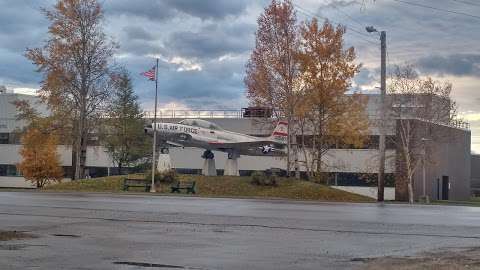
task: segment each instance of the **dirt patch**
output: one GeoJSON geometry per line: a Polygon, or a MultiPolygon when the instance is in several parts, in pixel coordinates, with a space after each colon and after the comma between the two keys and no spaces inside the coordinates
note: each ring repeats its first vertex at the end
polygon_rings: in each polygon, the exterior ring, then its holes
{"type": "Polygon", "coordinates": [[[184,267],[182,266],[172,265],[160,264],[152,263],[138,262],[134,262],[125,261],[121,262],[113,262],[114,264],[121,265],[125,265],[142,267],[161,268],[180,269],[184,269],[184,267]]]}
{"type": "Polygon", "coordinates": [[[438,270],[452,270],[475,269],[480,269],[480,247],[474,248],[449,250],[438,252],[433,252],[423,253],[418,256],[412,257],[388,257],[369,259],[362,260],[365,264],[361,269],[372,270],[388,269],[409,270],[425,269],[438,270]]]}
{"type": "Polygon", "coordinates": [[[36,236],[32,234],[24,232],[16,231],[0,231],[0,241],[4,241],[17,240],[25,239],[36,238],[36,236]]]}
{"type": "Polygon", "coordinates": [[[69,234],[52,234],[53,236],[62,237],[78,238],[80,237],[79,235],[69,234]]]}

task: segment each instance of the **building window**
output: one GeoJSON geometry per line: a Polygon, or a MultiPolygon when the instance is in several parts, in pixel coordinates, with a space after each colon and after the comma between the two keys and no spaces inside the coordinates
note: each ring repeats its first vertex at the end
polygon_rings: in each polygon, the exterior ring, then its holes
{"type": "MultiPolygon", "coordinates": [[[[366,138],[364,142],[361,146],[357,146],[349,144],[340,143],[339,140],[334,137],[328,136],[325,137],[325,144],[328,145],[329,149],[379,149],[379,135],[371,135],[366,138]]],[[[314,139],[312,135],[306,135],[302,136],[297,134],[296,141],[297,145],[301,148],[303,144],[308,148],[313,146],[313,139],[314,139]]],[[[386,149],[396,149],[395,142],[395,136],[387,135],[385,140],[386,144],[386,149]]]]}
{"type": "Polygon", "coordinates": [[[21,144],[21,138],[23,134],[19,132],[13,132],[9,134],[9,144],[21,144]]]}
{"type": "MultiPolygon", "coordinates": [[[[336,182],[339,186],[368,186],[373,187],[377,186],[378,177],[376,173],[350,173],[340,172],[335,176],[337,177],[336,182]]],[[[392,173],[385,173],[385,187],[393,187],[395,183],[394,174],[392,173]]]]}
{"type": "Polygon", "coordinates": [[[0,164],[0,176],[20,176],[20,174],[17,170],[16,166],[14,165],[10,165],[0,164]]]}
{"type": "Polygon", "coordinates": [[[9,133],[0,133],[0,144],[9,144],[9,133]]]}

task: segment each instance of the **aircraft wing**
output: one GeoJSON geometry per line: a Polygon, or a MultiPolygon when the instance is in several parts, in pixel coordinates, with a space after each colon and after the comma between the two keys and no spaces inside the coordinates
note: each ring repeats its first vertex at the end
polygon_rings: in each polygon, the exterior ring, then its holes
{"type": "Polygon", "coordinates": [[[260,147],[266,145],[273,145],[276,147],[281,148],[285,146],[271,141],[259,141],[239,142],[233,142],[235,143],[228,142],[224,142],[212,141],[208,144],[213,145],[219,148],[235,148],[256,147],[260,147]]]}
{"type": "Polygon", "coordinates": [[[177,147],[184,147],[184,145],[174,142],[170,141],[166,141],[166,143],[172,146],[177,147]]]}
{"type": "Polygon", "coordinates": [[[237,142],[232,143],[230,142],[218,142],[214,141],[208,143],[213,146],[217,149],[223,151],[230,149],[236,149],[241,154],[253,156],[284,156],[285,154],[284,149],[286,145],[276,143],[269,141],[265,140],[266,141],[237,142]]]}
{"type": "Polygon", "coordinates": [[[173,146],[174,147],[183,147],[185,146],[181,143],[191,140],[191,135],[189,134],[181,133],[173,136],[171,136],[167,138],[161,138],[162,144],[163,145],[167,147],[173,146]]]}

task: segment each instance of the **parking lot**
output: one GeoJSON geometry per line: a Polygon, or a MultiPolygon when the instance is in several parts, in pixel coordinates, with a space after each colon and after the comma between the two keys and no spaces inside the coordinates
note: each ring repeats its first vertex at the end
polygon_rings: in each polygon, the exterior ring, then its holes
{"type": "Polygon", "coordinates": [[[0,192],[0,231],[22,231],[31,237],[0,242],[0,269],[273,269],[346,269],[366,267],[371,258],[390,256],[394,257],[419,256],[425,252],[441,252],[480,246],[480,208],[459,206],[418,206],[366,203],[356,204],[334,203],[297,202],[278,200],[260,200],[132,195],[89,193],[5,192],[0,192]]]}

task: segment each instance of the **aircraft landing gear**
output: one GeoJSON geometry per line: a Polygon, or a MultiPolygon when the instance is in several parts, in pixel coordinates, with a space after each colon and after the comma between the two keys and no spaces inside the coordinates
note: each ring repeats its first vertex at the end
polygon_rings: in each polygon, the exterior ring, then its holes
{"type": "Polygon", "coordinates": [[[209,176],[217,176],[217,173],[215,164],[214,153],[210,150],[205,150],[201,157],[204,159],[204,163],[202,171],[202,175],[209,176]]]}
{"type": "Polygon", "coordinates": [[[210,150],[205,150],[201,157],[205,159],[214,159],[214,153],[210,150]]]}
{"type": "Polygon", "coordinates": [[[160,153],[163,154],[169,154],[169,148],[164,147],[160,149],[160,153]]]}

